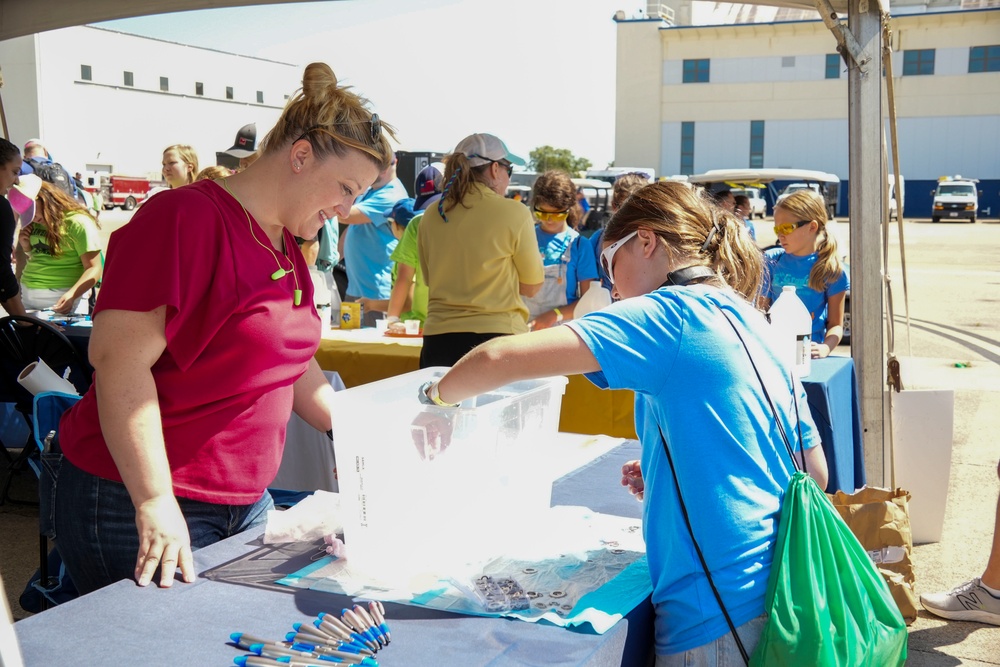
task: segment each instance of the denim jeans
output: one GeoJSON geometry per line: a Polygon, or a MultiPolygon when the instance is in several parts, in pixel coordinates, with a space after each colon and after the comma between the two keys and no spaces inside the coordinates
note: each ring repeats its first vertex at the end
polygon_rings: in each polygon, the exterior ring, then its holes
{"type": "MultiPolygon", "coordinates": [[[[716,640],[684,652],[668,655],[657,655],[654,667],[743,667],[745,664],[731,633],[727,633],[716,640]]],[[[765,613],[736,628],[749,658],[758,643],[766,620],[765,613]]]]}
{"type": "MultiPolygon", "coordinates": [[[[55,489],[55,537],[56,545],[78,590],[84,594],[123,579],[133,579],[139,546],[134,507],[124,484],[91,475],[74,466],[68,459],[62,459],[55,489]]],[[[197,550],[265,522],[268,510],[274,508],[270,495],[265,491],[257,503],[241,506],[206,503],[178,497],[178,503],[187,523],[192,549],[197,550]]]]}

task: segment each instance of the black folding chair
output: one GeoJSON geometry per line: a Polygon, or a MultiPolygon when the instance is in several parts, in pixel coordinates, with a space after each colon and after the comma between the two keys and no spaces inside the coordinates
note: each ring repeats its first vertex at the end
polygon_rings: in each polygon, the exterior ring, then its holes
{"type": "MultiPolygon", "coordinates": [[[[30,316],[9,316],[0,319],[0,396],[7,402],[13,402],[30,430],[33,423],[33,396],[16,381],[24,368],[33,362],[41,360],[57,374],[69,380],[82,395],[90,385],[93,371],[70,340],[54,326],[49,323],[30,316]]],[[[10,488],[15,475],[27,469],[29,459],[37,456],[39,449],[33,438],[29,437],[20,449],[20,453],[15,456],[7,449],[17,449],[17,443],[4,443],[5,447],[0,447],[0,455],[6,460],[0,484],[0,504],[7,502],[22,502],[9,497],[10,488]]]]}

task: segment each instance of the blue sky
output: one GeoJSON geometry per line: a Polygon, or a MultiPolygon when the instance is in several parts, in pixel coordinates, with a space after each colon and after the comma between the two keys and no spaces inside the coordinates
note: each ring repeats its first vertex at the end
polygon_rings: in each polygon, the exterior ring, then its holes
{"type": "Polygon", "coordinates": [[[614,158],[615,25],[611,18],[618,8],[630,15],[642,4],[633,0],[405,0],[345,0],[206,10],[111,21],[99,25],[122,31],[302,65],[317,59],[329,63],[340,79],[369,98],[380,115],[398,128],[401,149],[449,151],[465,135],[479,131],[492,132],[505,140],[513,151],[526,157],[531,149],[544,144],[566,148],[602,167],[614,158]]]}

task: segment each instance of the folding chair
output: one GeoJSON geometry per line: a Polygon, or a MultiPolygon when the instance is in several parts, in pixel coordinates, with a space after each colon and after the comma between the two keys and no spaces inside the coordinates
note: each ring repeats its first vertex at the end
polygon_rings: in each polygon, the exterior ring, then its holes
{"type": "MultiPolygon", "coordinates": [[[[13,403],[30,428],[32,423],[33,405],[33,396],[17,382],[17,378],[26,366],[41,359],[56,373],[67,378],[82,395],[90,385],[93,371],[69,339],[52,324],[29,316],[8,316],[0,319],[0,394],[13,403]]],[[[0,454],[6,461],[0,491],[0,504],[6,501],[19,502],[9,497],[10,488],[14,475],[26,469],[28,460],[39,451],[34,439],[29,437],[17,456],[12,456],[6,447],[0,448],[0,454]]],[[[12,448],[16,448],[15,443],[5,443],[12,448]]]]}

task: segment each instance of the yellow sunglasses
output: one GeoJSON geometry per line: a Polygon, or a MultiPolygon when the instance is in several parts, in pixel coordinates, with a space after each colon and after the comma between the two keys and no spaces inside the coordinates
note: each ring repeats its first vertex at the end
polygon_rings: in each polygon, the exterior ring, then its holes
{"type": "Polygon", "coordinates": [[[784,236],[792,233],[801,226],[809,224],[813,221],[809,220],[801,220],[793,223],[783,223],[779,225],[775,225],[773,228],[774,232],[777,236],[784,236]]]}
{"type": "Polygon", "coordinates": [[[533,212],[537,220],[544,222],[558,222],[566,220],[569,214],[569,209],[563,211],[551,212],[542,211],[534,207],[533,212]]]}

